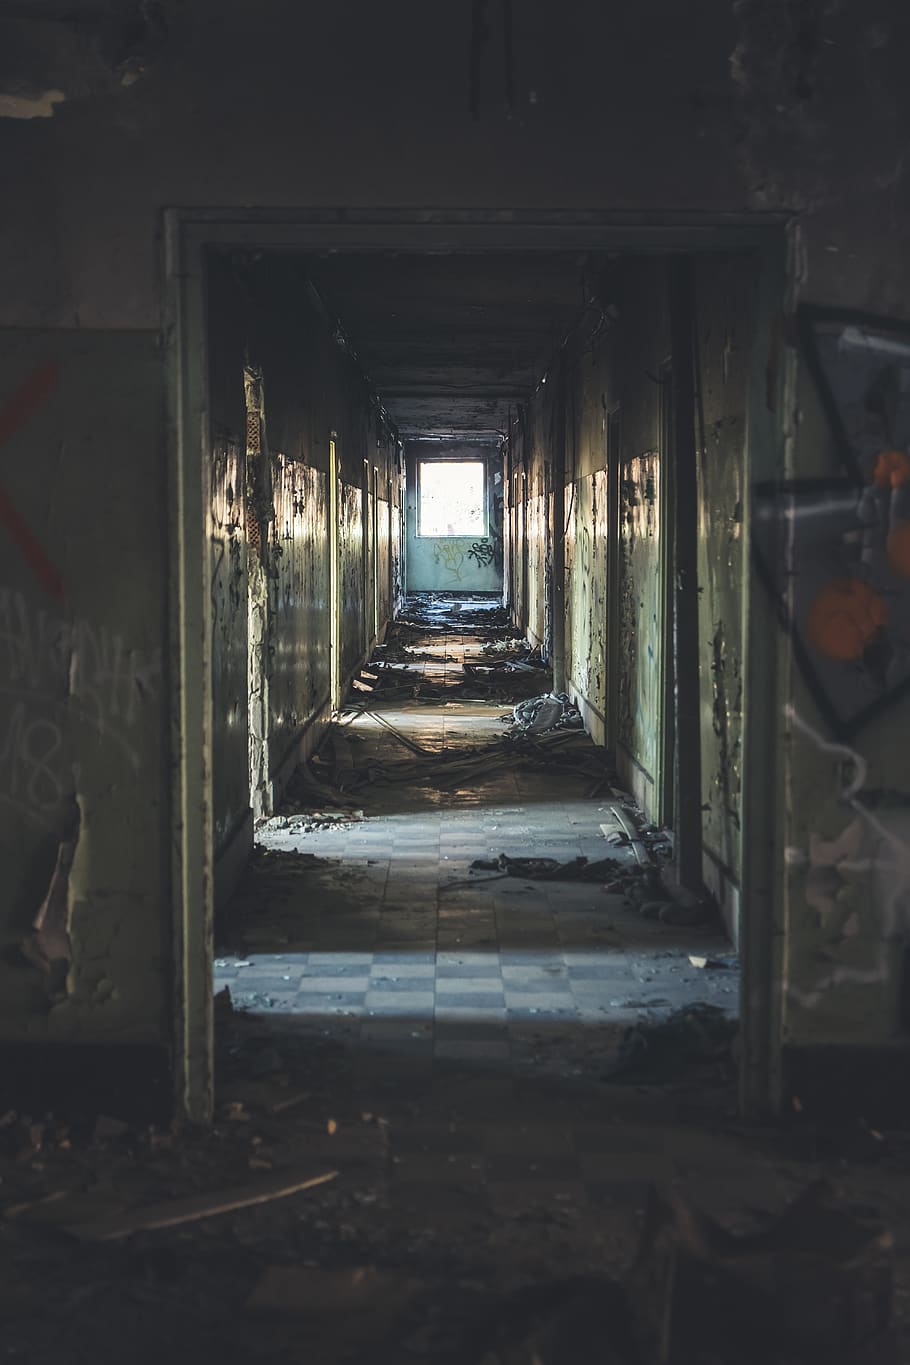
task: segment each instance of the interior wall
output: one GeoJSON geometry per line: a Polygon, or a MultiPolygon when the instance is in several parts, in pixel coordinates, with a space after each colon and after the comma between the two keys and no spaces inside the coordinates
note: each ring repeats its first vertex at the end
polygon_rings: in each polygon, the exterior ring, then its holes
{"type": "Polygon", "coordinates": [[[499,446],[467,441],[440,442],[415,440],[405,444],[407,475],[407,585],[409,592],[503,592],[503,462],[499,446]],[[483,460],[486,471],[485,479],[487,535],[481,537],[467,536],[428,537],[418,535],[419,465],[422,460],[451,459],[483,460]]]}
{"type": "Polygon", "coordinates": [[[639,260],[625,271],[620,303],[622,340],[618,379],[622,417],[619,485],[619,574],[617,590],[620,643],[617,683],[619,698],[616,750],[619,772],[652,819],[659,818],[665,717],[662,681],[666,660],[664,549],[670,464],[662,447],[661,412],[661,371],[670,353],[667,269],[662,260],[639,260]]]}
{"type": "Polygon", "coordinates": [[[743,579],[748,566],[744,556],[744,516],[749,495],[747,465],[748,399],[756,306],[757,274],[754,260],[746,256],[699,257],[695,262],[696,424],[698,529],[699,653],[703,867],[705,882],[722,908],[730,937],[738,944],[742,866],[742,746],[745,634],[743,579]]]}
{"type": "Polygon", "coordinates": [[[25,330],[0,336],[3,382],[3,525],[0,531],[0,945],[0,1040],[80,1040],[101,1036],[147,1042],[166,1037],[170,1006],[168,901],[166,699],[163,665],[167,556],[165,536],[164,394],[157,338],[151,331],[121,336],[73,331],[54,336],[25,330]]]}
{"type": "MultiPolygon", "coordinates": [[[[538,603],[536,621],[517,594],[512,603],[515,616],[533,641],[539,638],[540,601],[551,596],[552,568],[545,549],[560,528],[541,529],[543,498],[533,493],[523,508],[519,501],[523,462],[529,461],[538,486],[548,478],[555,453],[565,450],[566,684],[596,742],[614,747],[619,773],[652,819],[660,819],[660,782],[675,780],[671,762],[662,773],[669,624],[666,613],[673,574],[664,541],[672,514],[672,451],[667,451],[670,343],[667,262],[659,257],[625,261],[621,272],[604,284],[604,317],[568,339],[564,366],[555,366],[514,429],[510,445],[513,497],[509,516],[518,527],[526,516],[545,552],[528,558],[528,600],[538,603]],[[621,415],[620,447],[616,467],[608,468],[607,415],[618,408],[621,415]],[[618,510],[619,540],[612,583],[609,539],[611,499],[618,510]],[[616,734],[608,729],[609,687],[617,689],[616,734]],[[608,647],[612,613],[618,619],[618,650],[613,658],[608,647]]],[[[743,509],[745,504],[746,414],[756,273],[754,257],[713,255],[696,260],[698,400],[692,416],[697,435],[699,674],[702,750],[702,800],[705,880],[724,912],[731,935],[736,936],[740,877],[741,738],[743,651],[743,509]]]]}
{"type": "Polygon", "coordinates": [[[274,804],[302,746],[314,747],[329,713],[329,554],[327,477],[330,439],[334,439],[342,473],[339,483],[339,580],[342,674],[346,681],[374,643],[373,556],[377,549],[364,527],[364,459],[388,496],[379,502],[380,544],[378,571],[382,629],[393,601],[389,501],[400,489],[400,454],[396,434],[381,414],[377,400],[352,357],[337,344],[307,288],[302,266],[291,261],[242,259],[214,255],[210,262],[209,311],[213,505],[211,536],[212,549],[214,786],[213,813],[217,856],[224,858],[235,841],[241,846],[229,855],[234,866],[251,844],[248,736],[247,602],[251,548],[249,506],[258,507],[267,600],[265,656],[268,687],[267,760],[268,807],[274,804]],[[263,510],[252,482],[255,464],[247,458],[243,367],[251,362],[261,370],[265,417],[268,504],[263,510]]]}

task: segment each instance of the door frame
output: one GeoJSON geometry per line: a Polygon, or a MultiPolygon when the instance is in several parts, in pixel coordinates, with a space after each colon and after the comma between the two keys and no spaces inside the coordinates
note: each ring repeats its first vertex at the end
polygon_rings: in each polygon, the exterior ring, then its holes
{"type": "Polygon", "coordinates": [[[339,564],[339,515],[341,507],[340,492],[340,476],[337,432],[330,432],[329,447],[329,463],[327,487],[327,500],[329,527],[328,545],[329,567],[328,605],[330,690],[329,705],[333,714],[341,706],[342,678],[341,641],[341,602],[339,564]]]}
{"type": "MultiPolygon", "coordinates": [[[[629,252],[663,254],[746,250],[759,258],[759,302],[747,438],[747,476],[750,487],[785,470],[787,433],[783,404],[768,408],[764,366],[778,316],[795,294],[798,253],[791,248],[796,235],[786,214],[731,215],[494,209],[318,207],[304,210],[177,207],[162,212],[162,334],[166,381],[169,568],[168,689],[170,768],[170,832],[173,944],[173,1045],[176,1111],[189,1119],[206,1122],[212,1115],[214,1092],[212,980],[213,942],[212,729],[210,569],[206,531],[209,422],[206,317],[206,251],[212,247],[279,251],[392,252],[629,252]]],[[[781,949],[783,776],[776,747],[783,733],[782,683],[787,659],[776,621],[747,554],[744,578],[743,902],[743,971],[744,1102],[751,1107],[774,1107],[779,1043],[779,1003],[773,993],[773,963],[781,949]]],[[[796,358],[783,347],[777,384],[791,383],[796,358]]],[[[747,511],[744,529],[748,551],[750,518],[747,511]]]]}
{"type": "Polygon", "coordinates": [[[676,620],[675,601],[677,516],[674,423],[674,406],[672,386],[673,360],[667,357],[660,365],[659,460],[660,495],[661,635],[660,693],[661,727],[657,780],[657,821],[669,831],[673,831],[677,802],[676,719],[676,690],[678,686],[676,663],[676,620]]]}

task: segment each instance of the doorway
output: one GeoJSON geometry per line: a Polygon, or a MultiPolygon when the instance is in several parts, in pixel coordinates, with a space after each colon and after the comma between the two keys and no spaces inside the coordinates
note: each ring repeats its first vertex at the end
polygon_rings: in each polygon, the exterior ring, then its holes
{"type": "MultiPolygon", "coordinates": [[[[179,321],[179,350],[175,352],[174,391],[180,438],[173,453],[176,538],[175,666],[173,696],[180,780],[175,787],[175,878],[178,944],[184,985],[179,1020],[181,1058],[198,1057],[209,1047],[211,1020],[200,973],[207,954],[205,926],[192,921],[200,906],[206,919],[210,894],[206,873],[212,857],[196,811],[205,809],[205,788],[210,779],[211,718],[206,713],[206,632],[194,630],[194,622],[205,615],[205,562],[190,546],[201,511],[193,474],[198,471],[198,435],[205,406],[205,376],[193,338],[204,337],[203,291],[207,247],[216,239],[309,249],[318,246],[331,251],[379,250],[512,252],[547,245],[550,249],[581,248],[672,252],[728,242],[762,256],[765,282],[756,351],[782,294],[784,277],[779,225],[729,224],[721,231],[709,223],[629,224],[588,216],[545,217],[533,224],[507,222],[495,213],[459,216],[458,222],[404,214],[381,223],[366,211],[347,215],[344,223],[306,217],[276,225],[265,215],[250,214],[239,224],[236,214],[207,214],[204,224],[188,212],[170,215],[175,315],[179,321]]],[[[328,635],[331,660],[331,704],[336,710],[341,701],[341,646],[339,620],[338,531],[339,497],[336,438],[331,441],[326,495],[329,525],[328,635]]],[[[753,414],[750,478],[757,478],[760,463],[773,464],[782,439],[775,420],[753,414]]],[[[183,1095],[183,1107],[201,1116],[211,1104],[210,1067],[201,1066],[183,1095]]],[[[539,504],[543,496],[535,485],[534,501],[527,495],[516,518],[542,544],[539,504]]],[[[770,917],[756,917],[758,934],[769,932],[770,917]]],[[[767,990],[767,981],[751,983],[759,994],[767,990]]],[[[527,574],[531,561],[523,556],[522,571],[527,574]]],[[[774,638],[760,642],[773,652],[774,638]]],[[[755,747],[750,733],[743,748],[755,747]]],[[[757,646],[750,639],[750,659],[757,646]]]]}

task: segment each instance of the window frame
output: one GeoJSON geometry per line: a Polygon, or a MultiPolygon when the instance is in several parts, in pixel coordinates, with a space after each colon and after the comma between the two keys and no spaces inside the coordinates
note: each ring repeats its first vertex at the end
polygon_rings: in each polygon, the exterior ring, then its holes
{"type": "Polygon", "coordinates": [[[433,457],[418,457],[416,461],[416,481],[415,524],[416,538],[424,540],[453,539],[480,540],[489,538],[489,475],[487,461],[481,456],[453,456],[433,457]],[[478,465],[481,471],[482,497],[481,505],[483,525],[481,530],[471,530],[456,532],[428,532],[422,530],[423,490],[423,478],[422,471],[424,465],[478,465]]]}

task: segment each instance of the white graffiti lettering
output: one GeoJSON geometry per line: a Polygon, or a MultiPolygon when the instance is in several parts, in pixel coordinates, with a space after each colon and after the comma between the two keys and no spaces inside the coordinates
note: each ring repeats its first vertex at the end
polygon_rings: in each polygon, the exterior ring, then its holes
{"type": "Polygon", "coordinates": [[[78,617],[68,620],[42,609],[32,611],[23,593],[5,587],[0,590],[0,695],[9,702],[8,720],[0,726],[0,800],[41,820],[55,809],[73,786],[72,762],[78,750],[78,735],[84,731],[116,745],[134,771],[138,771],[141,759],[132,733],[145,705],[158,699],[161,674],[160,650],[148,654],[126,647],[123,637],[78,617]],[[69,767],[65,758],[71,749],[69,767]]]}

